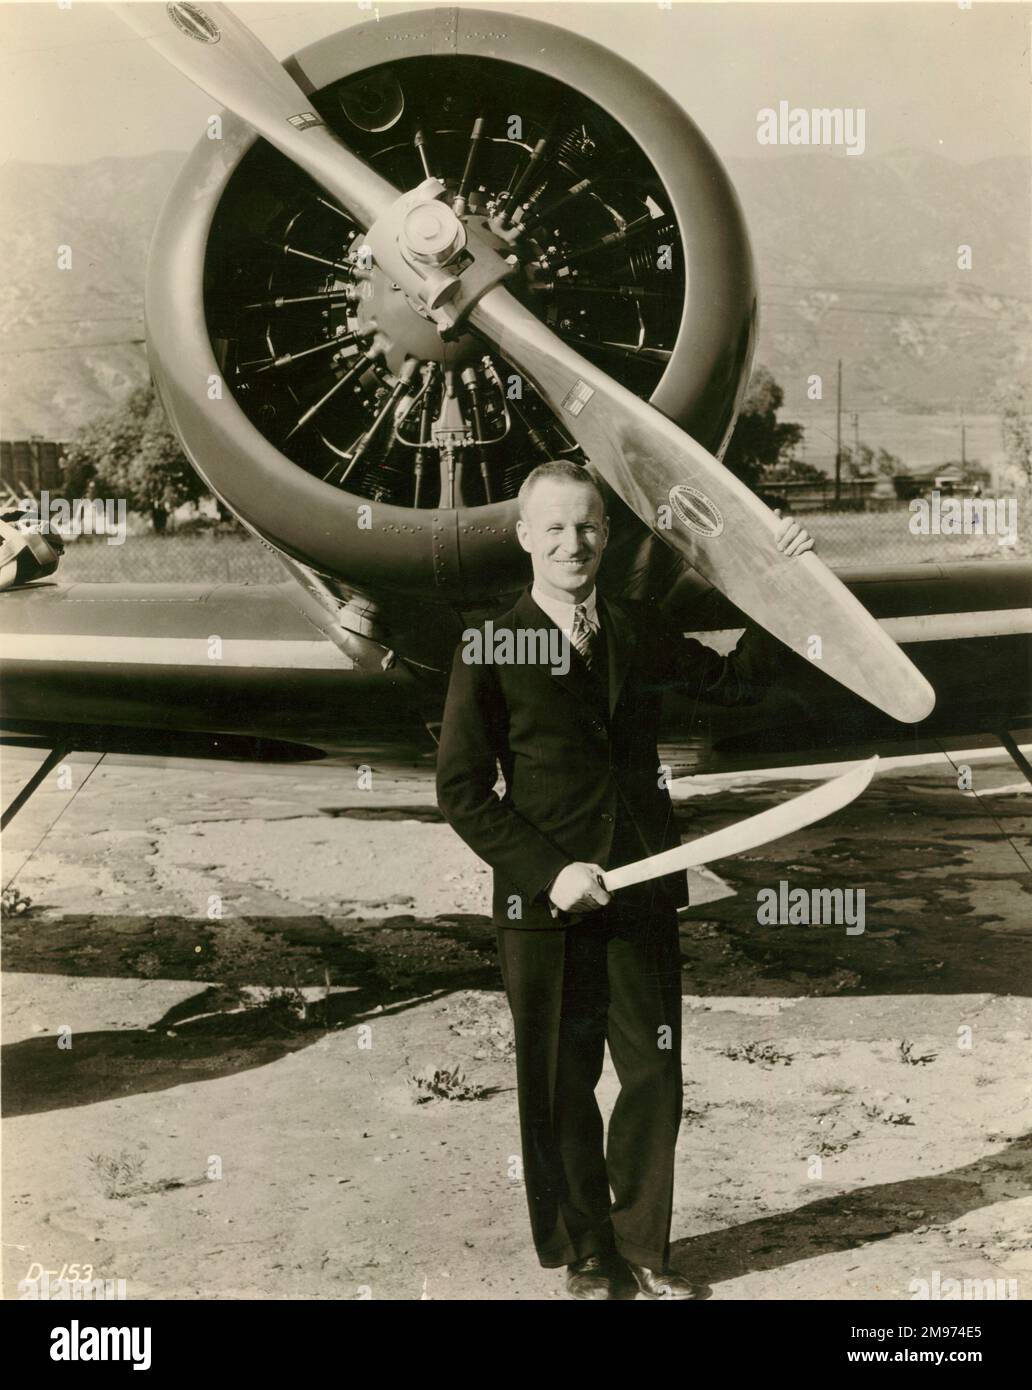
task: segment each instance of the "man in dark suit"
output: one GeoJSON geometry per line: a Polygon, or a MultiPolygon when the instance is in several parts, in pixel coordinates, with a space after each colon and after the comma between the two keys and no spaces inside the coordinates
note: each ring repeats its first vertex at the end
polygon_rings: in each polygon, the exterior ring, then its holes
{"type": "MultiPolygon", "coordinates": [[[[700,643],[660,629],[642,605],[599,596],[594,581],[609,532],[604,499],[585,469],[569,463],[547,463],[532,471],[521,488],[518,539],[532,557],[534,582],[505,614],[469,634],[456,652],[440,737],[437,779],[438,805],[453,828],[494,871],[493,908],[502,973],[514,1024],[524,1174],[534,1243],[543,1267],[567,1266],[567,1290],[575,1298],[608,1298],[628,1273],[647,1298],[691,1298],[689,1281],[667,1269],[676,1139],[682,1112],[680,958],[676,912],[689,901],[683,872],[610,895],[601,884],[601,872],[680,844],[670,799],[658,766],[657,737],[663,689],[674,684],[711,703],[756,703],[773,677],[775,641],[751,628],[734,652],[723,658],[700,643]],[[621,1085],[603,1149],[603,1124],[595,1096],[607,1044],[621,1085]]],[[[804,530],[786,519],[778,545],[791,555],[813,546],[804,530]]]]}

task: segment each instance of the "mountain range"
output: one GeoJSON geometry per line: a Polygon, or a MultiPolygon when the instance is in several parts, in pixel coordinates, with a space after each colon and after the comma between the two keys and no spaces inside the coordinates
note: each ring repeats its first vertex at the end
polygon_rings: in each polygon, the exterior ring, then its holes
{"type": "MultiPolygon", "coordinates": [[[[1027,163],[1012,157],[961,165],[939,156],[907,150],[881,157],[776,150],[767,155],[726,161],[744,208],[756,255],[761,297],[758,360],[769,366],[785,392],[785,416],[805,421],[815,408],[806,387],[814,373],[823,377],[823,409],[827,412],[839,357],[849,384],[849,409],[906,414],[994,412],[1001,397],[1028,381],[1032,332],[1032,269],[1029,251],[1030,195],[1027,163]],[[962,246],[970,247],[970,269],[957,266],[962,246]]],[[[144,157],[108,158],[81,165],[7,163],[0,171],[0,256],[6,271],[0,297],[0,433],[5,438],[64,438],[147,377],[142,315],[145,256],[157,214],[185,156],[171,150],[144,157]],[[71,267],[58,269],[58,249],[71,250],[71,267]]]]}

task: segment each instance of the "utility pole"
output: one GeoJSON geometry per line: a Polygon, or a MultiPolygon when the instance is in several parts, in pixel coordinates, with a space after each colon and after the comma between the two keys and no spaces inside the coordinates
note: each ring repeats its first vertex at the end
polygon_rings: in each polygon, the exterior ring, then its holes
{"type": "Polygon", "coordinates": [[[842,431],[842,361],[838,358],[837,369],[837,390],[835,476],[835,502],[839,503],[841,492],[842,431]]]}
{"type": "Polygon", "coordinates": [[[966,471],[967,462],[966,457],[966,425],[962,417],[961,428],[961,467],[966,471]]]}
{"type": "Polygon", "coordinates": [[[854,465],[858,470],[860,465],[860,447],[859,424],[859,416],[858,412],[852,412],[852,418],[854,433],[854,465]]]}

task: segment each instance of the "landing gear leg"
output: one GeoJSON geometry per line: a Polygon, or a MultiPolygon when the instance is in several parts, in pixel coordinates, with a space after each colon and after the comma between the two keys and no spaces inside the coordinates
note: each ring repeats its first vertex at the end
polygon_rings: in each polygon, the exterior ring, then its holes
{"type": "Polygon", "coordinates": [[[1008,731],[1004,731],[999,734],[1001,742],[1015,764],[1028,781],[1032,784],[1032,765],[1020,750],[1012,734],[1008,731]]]}
{"type": "Polygon", "coordinates": [[[0,818],[0,829],[5,829],[51,771],[73,748],[72,740],[66,740],[55,746],[26,784],[15,796],[0,818]]]}

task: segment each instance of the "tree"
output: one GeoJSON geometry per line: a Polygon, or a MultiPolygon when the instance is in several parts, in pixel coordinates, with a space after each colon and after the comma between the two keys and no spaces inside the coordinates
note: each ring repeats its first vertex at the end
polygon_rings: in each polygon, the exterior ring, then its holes
{"type": "Polygon", "coordinates": [[[764,470],[763,483],[794,481],[816,482],[827,481],[827,476],[818,468],[800,459],[790,457],[777,464],[764,470]]]}
{"type": "Polygon", "coordinates": [[[80,430],[66,451],[65,485],[71,495],[84,495],[91,480],[99,493],[124,499],[129,510],[149,514],[155,531],[163,532],[170,512],[184,503],[195,502],[207,495],[207,490],[188,462],[170,428],[152,384],[135,389],[118,409],[93,421],[80,430]]]}
{"type": "Polygon", "coordinates": [[[826,475],[818,468],[802,460],[790,458],[782,466],[789,480],[813,482],[827,481],[826,475]]]}
{"type": "Polygon", "coordinates": [[[858,452],[848,446],[843,446],[841,453],[843,475],[850,479],[858,479],[871,477],[873,473],[874,452],[868,445],[861,443],[858,452]]]}
{"type": "Polygon", "coordinates": [[[776,416],[783,402],[783,392],[767,367],[759,366],[754,371],[742,408],[723,461],[732,473],[756,492],[765,471],[787,462],[803,438],[803,427],[793,423],[778,423],[776,416]]]}
{"type": "Polygon", "coordinates": [[[876,458],[876,470],[878,474],[888,477],[893,477],[901,472],[903,466],[901,458],[880,446],[876,458]]]}
{"type": "Polygon", "coordinates": [[[1026,487],[1032,484],[1032,411],[1023,391],[1012,390],[1003,401],[1001,424],[1002,441],[1008,470],[1022,486],[1026,487]]]}

